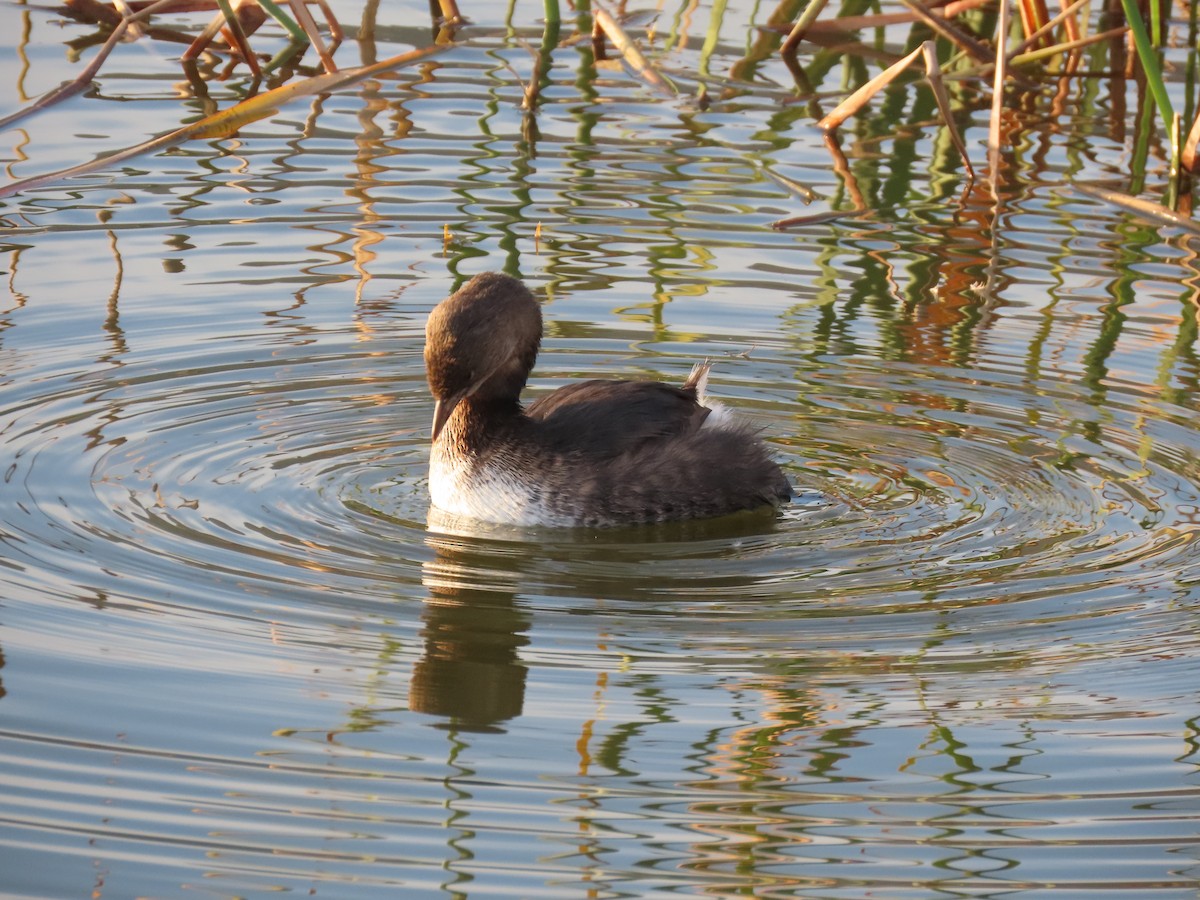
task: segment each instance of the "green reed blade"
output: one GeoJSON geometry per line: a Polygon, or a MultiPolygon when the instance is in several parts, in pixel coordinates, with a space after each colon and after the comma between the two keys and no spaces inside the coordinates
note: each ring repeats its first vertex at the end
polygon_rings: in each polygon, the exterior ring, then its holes
{"type": "Polygon", "coordinates": [[[309,39],[302,28],[293,20],[272,0],[257,0],[258,4],[287,31],[293,40],[305,42],[309,39]]]}
{"type": "Polygon", "coordinates": [[[1121,0],[1129,27],[1133,35],[1136,50],[1155,102],[1165,122],[1169,124],[1175,114],[1166,89],[1158,59],[1137,6],[1136,0],[1121,0]]]}
{"type": "Polygon", "coordinates": [[[786,55],[794,55],[799,44],[810,27],[826,6],[828,0],[810,0],[803,12],[796,21],[794,26],[780,50],[786,55]]]}

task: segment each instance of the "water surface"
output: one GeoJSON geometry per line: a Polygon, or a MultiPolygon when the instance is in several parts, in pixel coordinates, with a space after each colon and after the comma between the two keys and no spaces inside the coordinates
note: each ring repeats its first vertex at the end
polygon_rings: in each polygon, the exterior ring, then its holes
{"type": "MultiPolygon", "coordinates": [[[[842,146],[870,212],[773,231],[780,217],[854,209],[847,188],[782,63],[750,65],[763,12],[747,3],[664,10],[654,46],[682,93],[664,99],[583,42],[557,49],[534,129],[519,105],[541,36],[539,4],[520,4],[511,21],[480,8],[463,44],[423,65],[296,104],[226,140],[189,144],[4,200],[6,295],[0,310],[0,891],[15,897],[137,896],[870,897],[1195,896],[1200,870],[1200,422],[1196,235],[1139,219],[1072,186],[1093,180],[1127,190],[1134,151],[1087,80],[1067,84],[1068,104],[1040,94],[996,189],[967,188],[922,87],[885,94],[873,119],[847,127],[842,146]],[[782,513],[642,529],[575,532],[448,526],[428,517],[426,477],[431,412],[420,359],[427,311],[472,273],[494,269],[522,275],[543,299],[548,332],[530,396],[586,376],[683,379],[698,358],[715,359],[712,392],[758,424],[803,498],[782,513]],[[712,105],[695,101],[701,70],[712,105]]],[[[8,176],[29,177],[141,141],[207,109],[188,98],[169,44],[122,45],[91,91],[5,132],[8,176]]],[[[0,63],[12,105],[63,80],[63,40],[91,32],[47,10],[8,4],[0,16],[29,67],[0,63]]],[[[341,3],[343,65],[424,45],[425,3],[390,4],[368,43],[357,6],[341,3]]],[[[844,94],[842,64],[827,55],[811,58],[823,99],[844,94]]],[[[986,113],[967,113],[967,141],[982,165],[986,113]]],[[[208,89],[224,105],[249,88],[242,71],[208,89]]],[[[1145,180],[1160,184],[1166,165],[1151,153],[1145,180]]]]}

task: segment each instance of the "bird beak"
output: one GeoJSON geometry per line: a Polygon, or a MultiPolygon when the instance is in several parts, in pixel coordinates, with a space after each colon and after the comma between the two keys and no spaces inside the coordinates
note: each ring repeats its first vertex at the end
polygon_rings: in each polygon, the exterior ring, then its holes
{"type": "Polygon", "coordinates": [[[435,409],[431,437],[431,442],[436,440],[459,403],[476,392],[484,382],[494,375],[501,365],[497,365],[496,367],[486,372],[465,389],[445,399],[439,399],[435,401],[435,409]]]}
{"type": "Polygon", "coordinates": [[[431,442],[436,441],[453,411],[461,400],[463,395],[460,394],[450,398],[436,401],[431,436],[431,442]]]}

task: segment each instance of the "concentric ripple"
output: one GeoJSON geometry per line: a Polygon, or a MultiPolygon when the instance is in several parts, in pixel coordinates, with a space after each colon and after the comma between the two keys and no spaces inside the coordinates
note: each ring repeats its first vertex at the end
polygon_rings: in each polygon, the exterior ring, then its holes
{"type": "MultiPolygon", "coordinates": [[[[247,359],[234,348],[195,367],[128,367],[74,377],[4,409],[4,437],[12,451],[5,477],[16,513],[7,523],[10,567],[53,579],[65,596],[79,590],[153,596],[164,585],[201,579],[224,587],[211,600],[237,610],[245,588],[310,597],[350,594],[359,605],[393,601],[395,584],[417,584],[455,547],[519,567],[523,592],[554,608],[581,591],[675,615],[679,605],[754,624],[765,610],[795,618],[875,617],[881,640],[896,632],[891,616],[956,608],[988,608],[986,626],[972,631],[972,648],[992,634],[1010,650],[1045,642],[1045,622],[1067,617],[1071,596],[1086,600],[1088,616],[1129,613],[1129,597],[1167,597],[1195,579],[1200,472],[1190,411],[1114,385],[1102,405],[1071,383],[850,358],[815,360],[790,371],[770,356],[724,364],[714,387],[762,425],[798,489],[798,501],[777,517],[759,514],[722,521],[603,532],[543,532],[452,523],[425,533],[428,400],[420,373],[419,336],[400,339],[386,356],[357,352],[334,333],[318,347],[247,359]],[[735,395],[752,391],[756,402],[740,405],[735,395]]],[[[589,347],[547,356],[540,371],[553,383],[556,369],[587,377],[614,373],[578,369],[589,347]]],[[[495,577],[487,566],[472,582],[485,586],[495,577]]],[[[665,359],[664,379],[687,363],[665,359]]],[[[1154,631],[1147,646],[1170,638],[1154,631]]]]}
{"type": "MultiPolygon", "coordinates": [[[[644,44],[681,91],[667,99],[563,29],[545,68],[528,51],[544,43],[541,5],[465,5],[475,22],[434,62],[296,101],[226,140],[196,141],[10,199],[9,300],[0,314],[0,892],[17,897],[636,898],[724,897],[887,898],[1193,897],[1200,874],[1200,546],[1200,407],[1194,238],[1149,225],[1070,187],[1079,178],[1125,182],[1132,147],[1086,81],[1022,99],[1031,144],[1006,154],[1001,196],[968,192],[917,83],[899,85],[841,140],[846,166],[830,158],[763,23],[776,3],[676,4],[644,44]],[[421,364],[424,318],[453,281],[483,268],[520,270],[543,299],[547,331],[531,393],[588,377],[684,378],[697,359],[713,358],[712,393],[758,424],[798,490],[786,510],[648,528],[548,532],[440,520],[426,509],[430,403],[421,364]],[[771,229],[812,200],[813,225],[771,229]],[[535,109],[522,109],[526,85],[542,83],[535,109]]],[[[9,165],[15,178],[78,162],[82,136],[95,154],[159,133],[182,83],[170,59],[129,52],[87,93],[22,121],[9,165]]],[[[25,90],[60,82],[64,39],[85,52],[93,30],[47,7],[21,5],[25,90]]],[[[337,53],[383,58],[429,40],[427,4],[380,4],[337,53]]],[[[254,89],[237,69],[182,111],[224,107],[254,89]]],[[[820,101],[845,94],[847,67],[807,68],[820,101]]],[[[971,152],[986,145],[986,121],[961,122],[971,152]]],[[[908,25],[886,28],[888,46],[907,40],[908,25]]],[[[1152,141],[1144,184],[1159,180],[1152,141]]]]}
{"type": "MultiPolygon", "coordinates": [[[[1091,387],[1062,380],[847,357],[788,358],[777,346],[719,364],[712,390],[762,426],[798,490],[785,511],[647,528],[558,532],[427,521],[425,478],[429,408],[416,323],[368,342],[333,329],[305,347],[242,346],[237,338],[193,361],[182,347],[117,367],[52,377],[4,399],[4,585],[23,617],[21,647],[52,664],[55,646],[70,646],[81,683],[105,668],[114,649],[129,663],[102,681],[117,699],[73,714],[75,738],[20,717],[2,734],[16,782],[0,835],[53,834],[63,853],[81,838],[111,862],[154,859],[150,871],[216,873],[243,892],[323,877],[346,883],[360,879],[362,829],[432,844],[422,852],[371,852],[375,886],[434,891],[446,790],[463,799],[486,874],[506,871],[511,816],[489,820],[489,808],[517,808],[548,855],[539,877],[575,878],[558,819],[576,816],[618,867],[650,884],[707,883],[748,828],[759,833],[753,879],[765,889],[810,891],[830,876],[852,891],[865,852],[875,888],[902,890],[909,866],[946,871],[945,890],[983,891],[1014,865],[1032,885],[1043,853],[1075,848],[1074,872],[1149,808],[1155,825],[1126,861],[1139,884],[1178,891],[1182,876],[1163,877],[1162,859],[1187,847],[1190,818],[1177,809],[1170,773],[1150,769],[1102,797],[1042,761],[1065,755],[1136,763],[1147,739],[1146,695],[1177,697],[1199,642],[1184,600],[1196,592],[1200,467],[1191,410],[1115,382],[1099,404],[1091,387]],[[663,736],[619,751],[572,737],[582,773],[542,775],[447,776],[435,731],[410,731],[416,721],[443,725],[504,756],[505,740],[553,741],[590,695],[603,707],[584,729],[646,728],[663,736]],[[739,744],[745,703],[762,706],[772,771],[709,746],[689,777],[652,774],[708,728],[739,744]],[[139,773],[107,793],[125,828],[90,824],[109,808],[100,799],[69,800],[118,757],[139,773]],[[128,741],[105,731],[128,705],[170,724],[128,741]],[[938,750],[941,739],[1005,750],[1003,765],[938,750]],[[77,600],[123,621],[123,633],[96,638],[110,617],[72,613],[77,600]],[[634,857],[622,860],[621,828],[626,816],[639,836],[634,857]],[[902,749],[910,762],[877,770],[869,760],[902,749]],[[941,781],[946,760],[955,759],[956,781],[941,781]],[[746,779],[755,784],[753,807],[743,805],[746,779]],[[169,689],[147,692],[144,672],[169,689]],[[1087,723],[1104,715],[1103,741],[1087,723]],[[840,758],[837,778],[820,773],[840,758]]],[[[628,363],[597,363],[623,336],[600,332],[545,353],[534,393],[571,378],[622,374],[628,363]]],[[[673,353],[642,358],[665,379],[683,377],[691,358],[673,353]]],[[[1164,721],[1152,740],[1171,739],[1164,721]]]]}

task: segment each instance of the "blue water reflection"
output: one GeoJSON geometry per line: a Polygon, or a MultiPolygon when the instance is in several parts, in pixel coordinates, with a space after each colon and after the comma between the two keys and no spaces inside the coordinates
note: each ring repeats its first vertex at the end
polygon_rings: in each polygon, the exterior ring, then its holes
{"type": "MultiPolygon", "coordinates": [[[[1074,111],[1028,124],[996,187],[966,187],[922,86],[891,90],[832,157],[749,3],[666,10],[655,45],[682,94],[666,99],[580,41],[557,49],[535,117],[520,108],[542,34],[536,8],[477,9],[463,45],[394,75],[294,103],[226,140],[196,141],[2,201],[7,292],[0,316],[0,892],[23,897],[214,895],[768,897],[1194,896],[1197,880],[1200,459],[1196,238],[1073,189],[1073,181],[1128,178],[1128,145],[1086,83],[1070,83],[1074,111]],[[683,379],[697,358],[715,359],[712,392],[758,423],[803,497],[783,514],[599,533],[488,528],[429,517],[425,482],[431,409],[420,357],[427,311],[472,273],[502,268],[525,277],[544,300],[547,334],[531,394],[588,376],[683,379]],[[805,213],[832,214],[786,231],[770,223],[805,213]]],[[[193,100],[172,60],[126,53],[90,92],[6,130],[8,175],[26,177],[143,140],[247,91],[240,73],[193,100]]],[[[6,32],[31,66],[0,75],[31,97],[62,79],[63,31],[49,11],[12,7],[6,32]]],[[[344,65],[424,44],[426,5],[399,3],[338,52],[344,65]]],[[[842,94],[842,55],[817,49],[807,63],[821,99],[842,94]]],[[[967,115],[968,145],[980,151],[987,123],[967,115]]]]}

